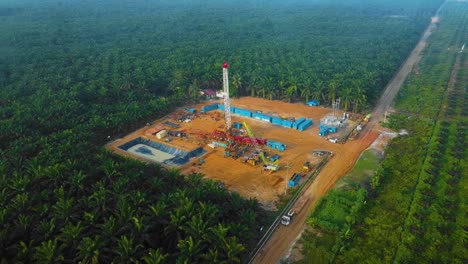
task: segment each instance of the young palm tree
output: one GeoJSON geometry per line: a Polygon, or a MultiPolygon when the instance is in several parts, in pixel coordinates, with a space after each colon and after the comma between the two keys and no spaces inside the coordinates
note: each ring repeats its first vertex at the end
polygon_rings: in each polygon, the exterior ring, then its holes
{"type": "Polygon", "coordinates": [[[277,88],[278,92],[277,94],[278,98],[282,98],[282,97],[284,93],[286,88],[285,89],[286,85],[286,81],[283,78],[284,77],[279,77],[281,78],[278,82],[278,84],[277,88]]]}
{"type": "Polygon", "coordinates": [[[219,253],[217,249],[209,249],[208,252],[205,253],[201,255],[203,262],[210,263],[218,263],[222,264],[227,263],[229,262],[223,260],[223,261],[220,260],[219,253]]]}
{"type": "Polygon", "coordinates": [[[273,100],[275,96],[275,90],[272,88],[267,88],[266,97],[267,98],[270,100],[273,100]]]}
{"type": "Polygon", "coordinates": [[[165,263],[169,255],[170,254],[165,253],[159,248],[157,249],[150,249],[148,253],[142,257],[143,262],[147,264],[158,264],[165,263]]]}
{"type": "Polygon", "coordinates": [[[208,223],[212,221],[206,221],[206,219],[202,218],[201,215],[196,215],[191,218],[191,220],[187,222],[183,227],[182,225],[182,230],[184,230],[186,234],[198,240],[202,238],[207,232],[208,234],[208,227],[209,227],[208,223]]]}
{"type": "Polygon", "coordinates": [[[239,74],[234,74],[232,79],[233,95],[234,96],[238,96],[240,92],[241,95],[243,91],[241,90],[242,88],[242,80],[239,74]]]}
{"type": "Polygon", "coordinates": [[[304,84],[304,87],[302,87],[301,92],[301,97],[304,97],[306,103],[308,102],[310,97],[312,94],[312,87],[310,85],[304,84]]]}
{"type": "Polygon", "coordinates": [[[338,88],[337,84],[333,81],[331,81],[328,85],[328,99],[331,105],[334,101],[335,102],[336,97],[338,88]]]}
{"type": "Polygon", "coordinates": [[[236,263],[240,263],[240,255],[245,249],[245,247],[240,243],[239,242],[237,237],[230,237],[226,239],[224,244],[223,247],[226,253],[227,259],[228,259],[232,262],[236,263]]]}
{"type": "Polygon", "coordinates": [[[197,80],[195,78],[188,87],[188,89],[189,97],[193,99],[198,99],[200,96],[200,87],[197,80]]]}
{"type": "Polygon", "coordinates": [[[50,240],[42,242],[40,245],[34,248],[35,250],[33,255],[33,259],[39,263],[53,263],[53,262],[57,263],[63,261],[64,259],[63,255],[61,254],[61,250],[57,245],[57,239],[53,239],[55,240],[50,240]]]}
{"type": "Polygon", "coordinates": [[[66,221],[70,217],[73,206],[74,199],[65,197],[65,193],[63,187],[63,186],[57,190],[55,191],[56,197],[57,195],[58,200],[52,207],[54,211],[55,216],[60,220],[64,220],[66,221]]]}
{"type": "Polygon", "coordinates": [[[354,96],[354,103],[353,112],[357,112],[359,110],[359,106],[360,107],[366,103],[367,98],[362,89],[360,88],[357,89],[353,91],[355,91],[354,96]]]}
{"type": "Polygon", "coordinates": [[[317,80],[313,82],[313,87],[312,98],[316,100],[318,100],[323,102],[327,101],[325,99],[325,86],[322,80],[317,80]]]}
{"type": "Polygon", "coordinates": [[[134,241],[133,237],[128,237],[124,235],[118,239],[117,244],[116,253],[118,254],[119,258],[117,258],[118,262],[135,262],[134,256],[139,249],[143,247],[144,246],[140,244],[134,245],[134,241]]]}
{"type": "Polygon", "coordinates": [[[200,259],[200,254],[202,251],[201,244],[200,240],[195,240],[190,236],[187,238],[179,241],[177,245],[180,251],[181,255],[178,260],[181,259],[179,260],[190,261],[187,263],[198,263],[199,257],[200,259]]]}
{"type": "Polygon", "coordinates": [[[290,84],[288,88],[286,89],[285,94],[285,95],[289,102],[291,102],[291,100],[297,92],[298,88],[296,84],[290,84]]]}
{"type": "Polygon", "coordinates": [[[341,93],[341,97],[343,104],[343,109],[345,112],[347,111],[352,99],[353,90],[352,89],[348,87],[348,88],[343,89],[341,93]]]}

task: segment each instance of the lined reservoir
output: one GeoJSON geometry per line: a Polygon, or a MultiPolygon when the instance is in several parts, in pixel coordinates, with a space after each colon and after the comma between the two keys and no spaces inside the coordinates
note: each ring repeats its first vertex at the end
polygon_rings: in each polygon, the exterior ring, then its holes
{"type": "Polygon", "coordinates": [[[120,146],[119,148],[132,154],[138,156],[151,160],[155,162],[162,163],[171,166],[181,166],[189,162],[190,158],[198,157],[202,155],[207,152],[201,147],[197,148],[189,152],[157,142],[147,139],[139,137],[120,146]]]}

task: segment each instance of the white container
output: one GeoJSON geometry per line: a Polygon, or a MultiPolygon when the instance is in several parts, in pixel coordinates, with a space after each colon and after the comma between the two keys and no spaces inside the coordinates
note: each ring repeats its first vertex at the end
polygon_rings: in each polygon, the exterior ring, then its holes
{"type": "Polygon", "coordinates": [[[161,139],[167,136],[167,130],[162,130],[156,134],[156,138],[161,139]]]}

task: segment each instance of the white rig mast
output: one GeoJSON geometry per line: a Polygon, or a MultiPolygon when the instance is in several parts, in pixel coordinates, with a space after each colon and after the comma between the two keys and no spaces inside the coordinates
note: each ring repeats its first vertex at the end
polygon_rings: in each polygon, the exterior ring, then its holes
{"type": "Polygon", "coordinates": [[[231,113],[230,104],[229,89],[228,70],[229,64],[225,61],[223,65],[223,79],[224,99],[225,115],[226,127],[226,131],[229,131],[231,127],[231,113]]]}

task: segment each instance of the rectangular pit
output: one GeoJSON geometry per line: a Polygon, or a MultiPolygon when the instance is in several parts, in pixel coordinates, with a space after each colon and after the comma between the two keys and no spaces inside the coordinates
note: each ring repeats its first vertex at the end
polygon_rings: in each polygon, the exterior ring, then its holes
{"type": "Polygon", "coordinates": [[[174,167],[182,166],[186,164],[193,158],[198,157],[202,155],[207,152],[201,147],[197,148],[189,152],[166,145],[165,144],[140,137],[139,137],[117,147],[131,154],[159,163],[174,167]]]}

